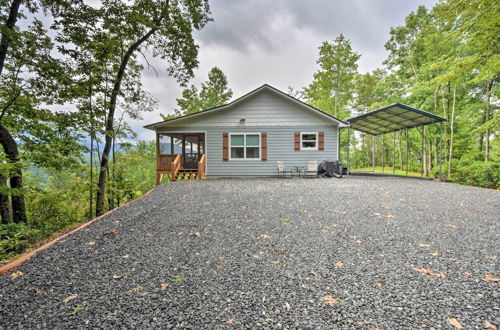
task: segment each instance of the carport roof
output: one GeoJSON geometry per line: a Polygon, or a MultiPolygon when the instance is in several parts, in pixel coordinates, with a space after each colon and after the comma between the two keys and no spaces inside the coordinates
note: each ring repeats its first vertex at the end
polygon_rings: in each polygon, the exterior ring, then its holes
{"type": "Polygon", "coordinates": [[[352,128],[373,135],[377,135],[397,131],[403,129],[426,125],[446,121],[447,119],[428,112],[398,103],[397,103],[363,114],[358,116],[352,117],[346,120],[352,128]]]}

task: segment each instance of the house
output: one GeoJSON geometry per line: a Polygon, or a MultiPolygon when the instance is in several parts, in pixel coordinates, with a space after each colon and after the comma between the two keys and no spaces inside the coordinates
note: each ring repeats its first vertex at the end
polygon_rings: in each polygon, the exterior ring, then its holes
{"type": "Polygon", "coordinates": [[[165,174],[172,180],[179,178],[203,178],[207,176],[269,176],[277,174],[277,161],[282,161],[288,166],[306,166],[309,160],[339,160],[339,128],[348,127],[347,123],[331,116],[271,86],[266,84],[227,104],[181,117],[144,126],[156,132],[157,150],[157,184],[165,174]],[[175,146],[180,146],[181,153],[177,153],[175,146]]]}

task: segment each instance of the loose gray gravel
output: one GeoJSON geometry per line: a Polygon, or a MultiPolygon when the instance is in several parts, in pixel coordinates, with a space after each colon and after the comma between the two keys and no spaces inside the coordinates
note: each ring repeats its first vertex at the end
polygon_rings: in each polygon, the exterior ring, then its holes
{"type": "Polygon", "coordinates": [[[17,270],[23,274],[13,279],[12,273],[0,277],[0,327],[33,329],[118,328],[298,328],[334,329],[339,328],[451,328],[448,319],[453,317],[465,328],[483,328],[485,321],[500,327],[500,282],[484,281],[485,274],[500,278],[499,260],[500,240],[500,195],[498,191],[451,184],[401,178],[353,176],[345,179],[225,179],[177,182],[160,186],[145,198],[120,209],[36,255],[17,270]],[[101,235],[115,231],[114,235],[101,235]]]}

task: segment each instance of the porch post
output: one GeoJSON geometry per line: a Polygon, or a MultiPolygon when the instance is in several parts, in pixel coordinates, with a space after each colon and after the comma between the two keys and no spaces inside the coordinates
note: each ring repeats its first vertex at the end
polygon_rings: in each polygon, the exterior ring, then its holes
{"type": "Polygon", "coordinates": [[[406,146],[406,176],[408,176],[409,157],[408,140],[408,128],[405,129],[406,146]]]}
{"type": "Polygon", "coordinates": [[[171,154],[174,154],[174,139],[172,135],[170,138],[171,152],[171,154]]]}
{"type": "Polygon", "coordinates": [[[351,174],[350,173],[350,126],[348,127],[347,140],[347,175],[351,174]]]}

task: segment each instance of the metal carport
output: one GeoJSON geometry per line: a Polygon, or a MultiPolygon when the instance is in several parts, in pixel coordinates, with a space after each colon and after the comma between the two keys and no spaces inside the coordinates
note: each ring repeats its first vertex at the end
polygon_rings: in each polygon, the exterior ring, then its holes
{"type": "MultiPolygon", "coordinates": [[[[439,151],[439,177],[441,177],[442,167],[442,123],[447,119],[428,112],[399,103],[396,103],[391,105],[350,118],[346,120],[350,125],[348,129],[347,164],[348,170],[350,173],[350,144],[351,128],[368,134],[374,136],[373,142],[374,146],[372,152],[373,164],[375,168],[375,149],[376,137],[382,134],[382,141],[384,141],[385,134],[392,132],[395,141],[395,133],[404,129],[406,141],[406,175],[408,175],[408,161],[409,157],[408,142],[408,129],[427,126],[426,125],[439,123],[440,134],[439,151]]],[[[423,146],[425,142],[425,129],[421,129],[423,146]]],[[[395,157],[395,143],[394,141],[393,152],[393,165],[395,157]]],[[[384,142],[382,142],[382,154],[384,154],[384,142]]],[[[384,163],[384,157],[382,157],[382,167],[384,163]]],[[[424,148],[421,149],[423,154],[424,148]]],[[[424,158],[422,154],[422,162],[424,158]]]]}

